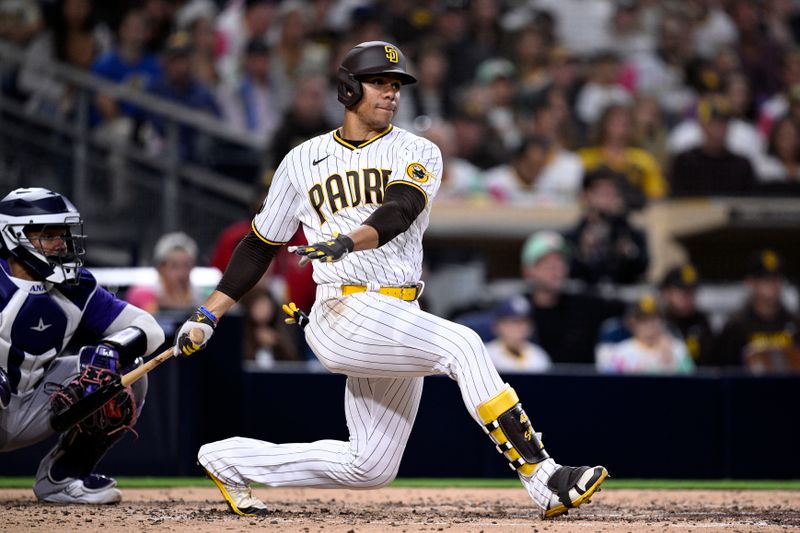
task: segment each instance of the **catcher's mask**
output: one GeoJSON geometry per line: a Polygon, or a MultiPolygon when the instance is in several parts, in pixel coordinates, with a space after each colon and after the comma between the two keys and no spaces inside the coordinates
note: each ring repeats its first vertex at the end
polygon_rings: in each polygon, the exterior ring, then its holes
{"type": "Polygon", "coordinates": [[[395,74],[403,85],[416,83],[417,79],[406,71],[406,59],[400,50],[390,43],[382,41],[368,41],[360,44],[351,49],[345,56],[338,70],[338,100],[347,107],[351,107],[359,102],[363,95],[361,79],[368,76],[379,74],[395,74]]]}
{"type": "Polygon", "coordinates": [[[84,243],[83,223],[80,214],[73,204],[64,196],[44,188],[20,188],[11,192],[0,201],[0,255],[5,258],[13,257],[28,268],[41,280],[56,283],[77,283],[85,252],[84,243]]]}

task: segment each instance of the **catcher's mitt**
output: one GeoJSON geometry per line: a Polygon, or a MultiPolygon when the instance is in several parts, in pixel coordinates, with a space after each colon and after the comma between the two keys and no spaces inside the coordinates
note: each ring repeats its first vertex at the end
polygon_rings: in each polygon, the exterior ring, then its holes
{"type": "MultiPolygon", "coordinates": [[[[131,388],[127,387],[123,389],[100,409],[91,414],[75,426],[78,431],[92,435],[105,436],[111,435],[119,431],[131,430],[137,418],[135,401],[131,388]]],[[[59,386],[51,395],[51,405],[52,417],[56,418],[81,399],[91,394],[98,389],[115,381],[118,376],[113,370],[92,364],[85,367],[81,375],[65,386],[59,386]]]]}

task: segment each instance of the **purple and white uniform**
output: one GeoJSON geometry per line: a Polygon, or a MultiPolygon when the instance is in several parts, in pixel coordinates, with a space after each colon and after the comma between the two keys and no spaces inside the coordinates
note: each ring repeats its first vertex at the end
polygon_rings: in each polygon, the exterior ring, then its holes
{"type": "MultiPolygon", "coordinates": [[[[11,276],[8,264],[0,259],[0,366],[7,373],[12,389],[11,401],[7,409],[0,411],[0,451],[7,451],[27,446],[49,437],[53,432],[49,422],[51,384],[66,384],[80,374],[78,356],[67,349],[72,341],[89,343],[130,326],[137,326],[146,333],[148,354],[156,349],[164,340],[164,333],[151,315],[119,299],[99,285],[88,270],[82,268],[78,284],[74,285],[24,280],[11,276]]],[[[138,388],[137,403],[144,398],[145,382],[138,388]]]]}

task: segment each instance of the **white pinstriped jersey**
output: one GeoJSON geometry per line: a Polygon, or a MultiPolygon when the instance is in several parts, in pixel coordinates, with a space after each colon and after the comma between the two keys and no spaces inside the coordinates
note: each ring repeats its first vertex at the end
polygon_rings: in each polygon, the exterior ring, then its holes
{"type": "Polygon", "coordinates": [[[366,283],[373,282],[389,286],[399,286],[416,283],[420,279],[422,260],[422,236],[428,224],[431,203],[441,183],[442,167],[441,153],[436,145],[405,130],[390,125],[387,130],[375,138],[357,147],[343,140],[336,131],[310,139],[289,152],[277,169],[267,199],[253,222],[253,228],[263,240],[276,244],[287,243],[302,222],[309,244],[332,238],[335,232],[346,234],[357,227],[382,204],[385,190],[390,186],[414,186],[426,195],[426,206],[408,230],[379,248],[351,253],[337,263],[314,262],[314,281],[319,284],[366,283]]]}
{"type": "MultiPolygon", "coordinates": [[[[226,484],[239,487],[256,482],[271,486],[297,486],[365,488],[381,487],[395,478],[419,406],[424,375],[445,374],[458,382],[468,413],[482,426],[477,406],[498,394],[505,387],[478,335],[470,329],[421,310],[417,301],[406,301],[371,290],[344,296],[333,285],[348,284],[399,286],[417,283],[421,273],[423,233],[428,224],[431,204],[441,182],[442,161],[439,149],[433,143],[391,125],[383,134],[357,148],[343,141],[336,131],[314,138],[293,149],[280,164],[264,205],[253,221],[253,228],[262,239],[273,244],[288,242],[302,222],[309,243],[327,240],[336,232],[346,234],[363,223],[381,204],[387,186],[414,186],[426,195],[426,206],[408,230],[376,249],[350,253],[337,263],[314,262],[314,279],[320,286],[304,334],[310,348],[328,371],[348,375],[344,407],[350,439],[280,444],[240,437],[205,444],[198,453],[199,464],[226,484]]],[[[522,480],[532,498],[545,509],[553,493],[545,484],[557,465],[551,458],[541,464],[532,478],[522,480]]]]}

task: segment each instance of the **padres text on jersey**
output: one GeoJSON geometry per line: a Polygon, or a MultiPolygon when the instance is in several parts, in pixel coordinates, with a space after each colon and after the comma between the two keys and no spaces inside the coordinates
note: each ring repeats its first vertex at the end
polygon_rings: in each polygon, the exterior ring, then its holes
{"type": "Polygon", "coordinates": [[[335,232],[346,234],[358,226],[382,204],[386,189],[395,186],[411,186],[421,191],[428,200],[425,208],[408,230],[380,248],[353,253],[336,263],[314,263],[314,279],[316,283],[375,282],[385,285],[398,286],[417,282],[421,276],[422,252],[422,235],[428,224],[431,202],[441,184],[442,160],[438,146],[401,128],[389,126],[382,134],[358,146],[343,141],[335,131],[310,139],[288,153],[277,170],[265,205],[253,220],[253,228],[263,240],[273,243],[286,243],[294,234],[302,222],[309,243],[331,238],[335,232]]]}

